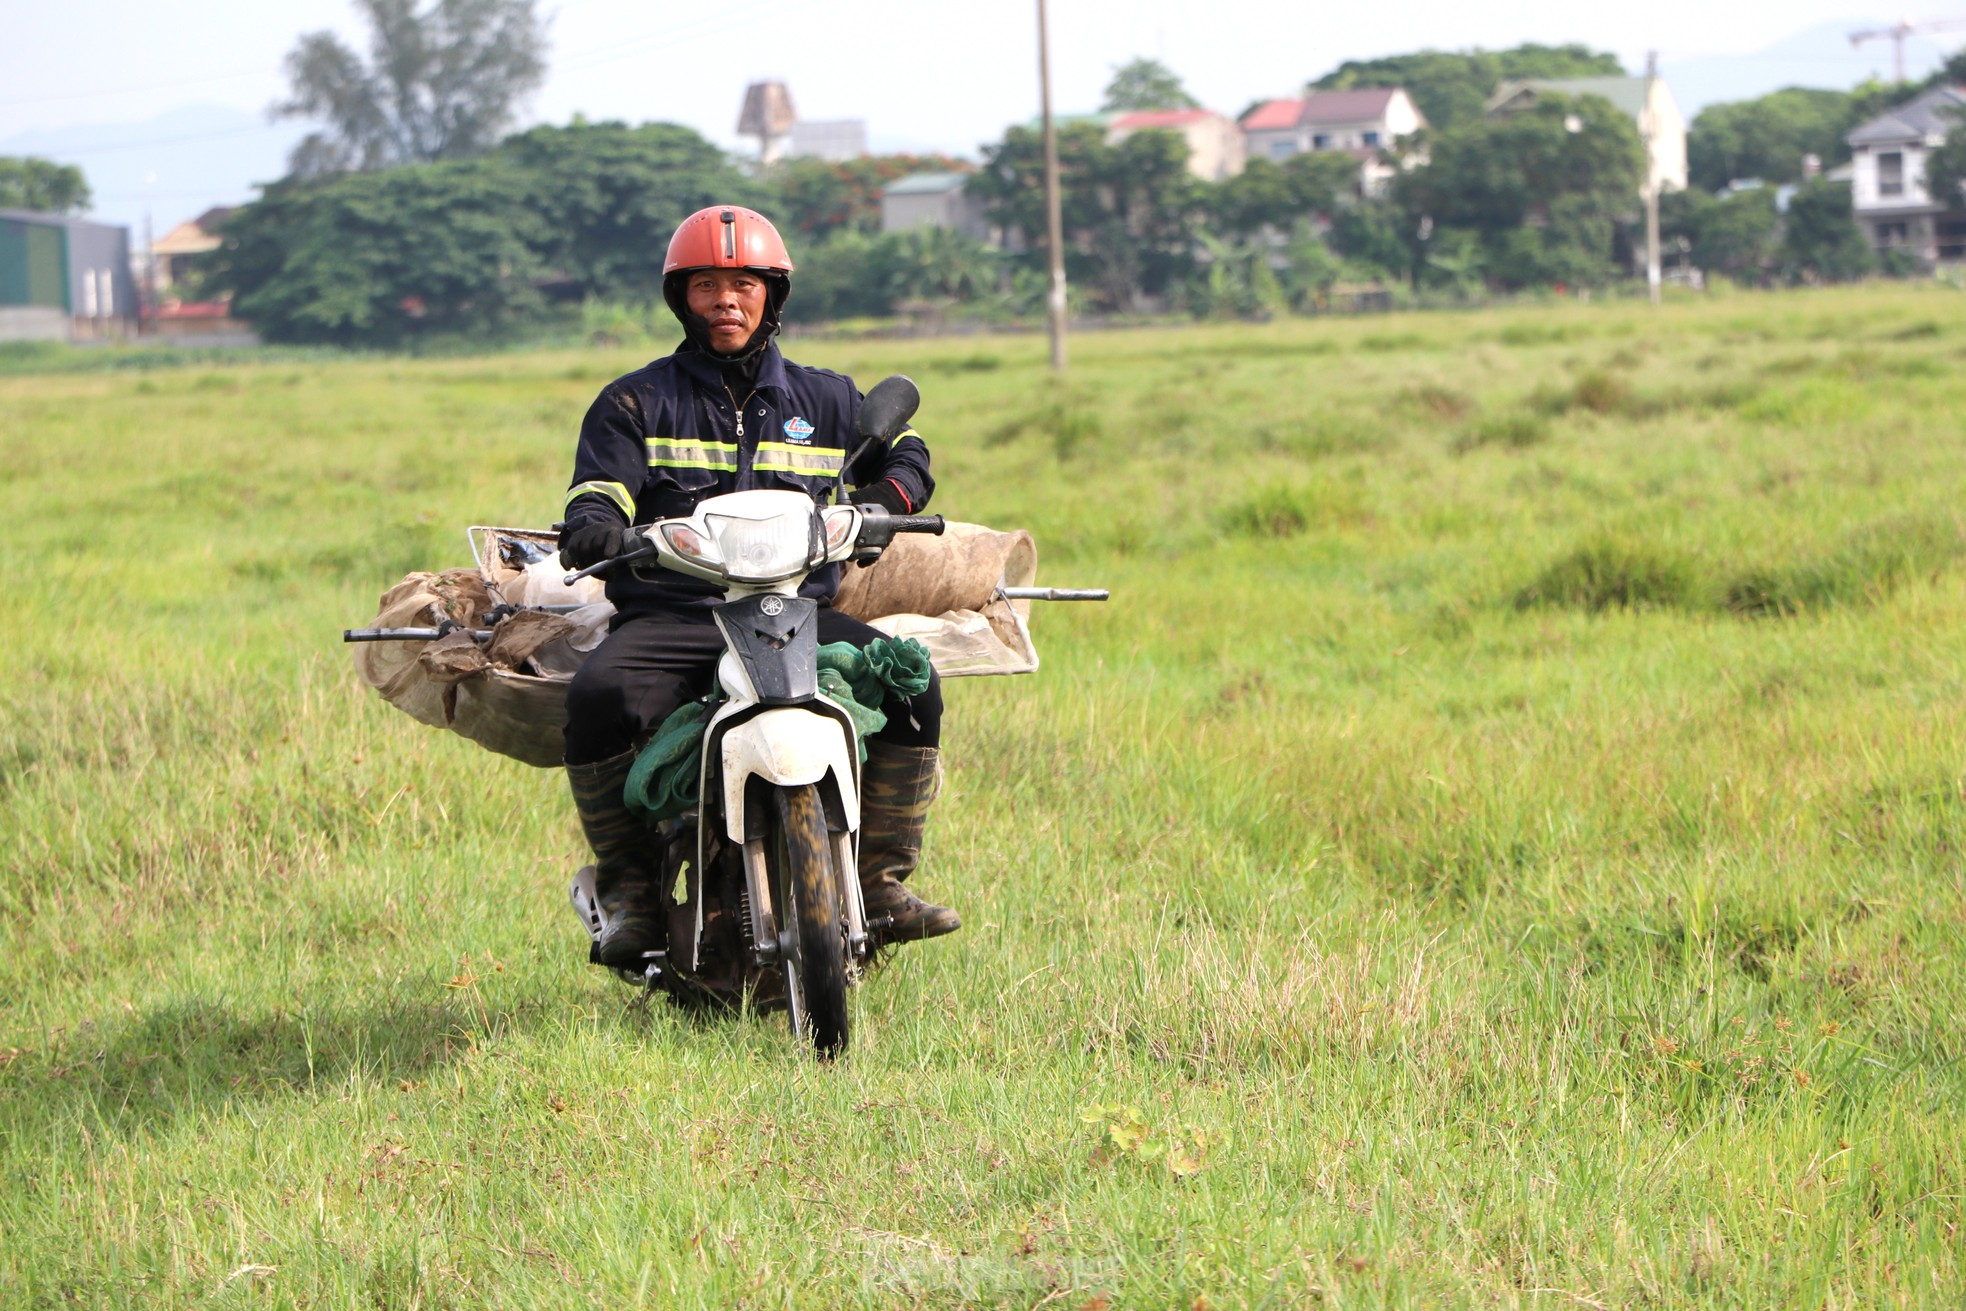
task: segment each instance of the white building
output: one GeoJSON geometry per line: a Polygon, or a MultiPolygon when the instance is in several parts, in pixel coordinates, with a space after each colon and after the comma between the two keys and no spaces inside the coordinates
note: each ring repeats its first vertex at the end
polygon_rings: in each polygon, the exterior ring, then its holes
{"type": "Polygon", "coordinates": [[[1403,88],[1375,88],[1359,90],[1314,92],[1300,99],[1271,100],[1251,111],[1241,122],[1248,154],[1279,161],[1296,154],[1330,150],[1379,150],[1426,126],[1426,121],[1403,88]]]}
{"type": "Polygon", "coordinates": [[[966,191],[967,174],[952,172],[915,173],[889,183],[882,191],[882,230],[886,232],[909,231],[922,226],[949,228],[981,241],[991,241],[993,235],[980,202],[966,191]]]}
{"type": "Polygon", "coordinates": [[[1490,117],[1530,107],[1543,94],[1602,97],[1632,119],[1642,141],[1648,141],[1648,187],[1661,191],[1686,189],[1688,178],[1686,121],[1663,78],[1602,76],[1568,79],[1546,79],[1502,82],[1486,109],[1490,117]]]}
{"type": "Polygon", "coordinates": [[[1926,184],[1926,162],[1932,150],[1943,143],[1949,130],[1958,120],[1951,115],[1966,113],[1966,88],[1946,86],[1933,89],[1853,130],[1845,137],[1853,152],[1851,168],[1853,211],[1859,224],[1878,251],[1904,250],[1925,263],[1966,259],[1966,214],[1955,207],[1964,202],[1955,196],[1953,208],[1931,196],[1926,184]]]}
{"type": "Polygon", "coordinates": [[[830,162],[844,162],[859,158],[869,153],[866,121],[857,119],[818,121],[800,119],[792,123],[788,156],[815,158],[830,162]]]}
{"type": "Polygon", "coordinates": [[[1115,145],[1141,130],[1158,130],[1174,132],[1183,138],[1189,149],[1188,172],[1205,181],[1219,181],[1242,172],[1245,160],[1245,143],[1242,129],[1232,120],[1212,110],[1192,109],[1137,111],[1114,114],[1107,123],[1107,141],[1115,145]]]}
{"type": "Polygon", "coordinates": [[[1313,92],[1302,98],[1265,101],[1241,120],[1247,157],[1280,161],[1299,154],[1329,151],[1347,152],[1360,162],[1360,194],[1377,195],[1395,173],[1380,153],[1428,124],[1404,88],[1375,88],[1358,90],[1313,92]]]}

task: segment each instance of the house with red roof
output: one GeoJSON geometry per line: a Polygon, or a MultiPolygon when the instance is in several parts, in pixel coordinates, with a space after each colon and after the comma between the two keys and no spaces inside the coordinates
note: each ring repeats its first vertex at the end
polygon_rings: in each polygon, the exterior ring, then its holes
{"type": "Polygon", "coordinates": [[[1185,140],[1189,149],[1188,170],[1203,181],[1219,181],[1242,172],[1245,160],[1244,132],[1233,120],[1213,110],[1193,108],[1123,112],[1112,116],[1107,122],[1107,141],[1115,144],[1139,131],[1158,130],[1175,132],[1185,140]]]}
{"type": "Polygon", "coordinates": [[[1393,168],[1382,161],[1381,152],[1428,124],[1404,88],[1370,88],[1340,91],[1315,91],[1303,97],[1262,102],[1241,119],[1247,157],[1281,161],[1297,154],[1326,151],[1345,151],[1361,161],[1361,190],[1368,195],[1377,191],[1393,175],[1393,168]]]}

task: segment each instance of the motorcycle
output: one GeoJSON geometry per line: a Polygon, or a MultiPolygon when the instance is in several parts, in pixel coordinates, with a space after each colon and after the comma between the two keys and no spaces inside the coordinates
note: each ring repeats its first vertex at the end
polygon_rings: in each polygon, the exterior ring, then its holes
{"type": "MultiPolygon", "coordinates": [[[[820,503],[799,490],[747,490],[707,498],[690,515],[636,526],[628,552],[566,576],[565,583],[618,568],[660,567],[722,585],[725,598],[711,613],[727,644],[715,674],[721,695],[704,731],[697,809],[652,830],[669,946],[647,954],[643,968],[616,971],[627,981],[688,1007],[784,1007],[794,1039],[828,1058],[845,1051],[851,1035],[847,993],[875,963],[884,924],[868,922],[857,872],[861,796],[856,729],[846,710],[819,688],[816,601],[797,595],[808,574],[829,563],[872,563],[899,533],[942,533],[942,516],[895,515],[875,506],[820,503]]],[[[873,387],[861,405],[849,469],[866,449],[901,433],[921,401],[914,383],[896,375],[873,387]]],[[[596,945],[607,926],[589,865],[574,878],[570,901],[596,945]]]]}

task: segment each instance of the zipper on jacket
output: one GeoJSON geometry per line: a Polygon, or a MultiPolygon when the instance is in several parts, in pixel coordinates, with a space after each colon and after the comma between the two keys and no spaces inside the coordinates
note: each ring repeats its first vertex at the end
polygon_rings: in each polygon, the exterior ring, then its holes
{"type": "Polygon", "coordinates": [[[757,395],[757,391],[753,389],[742,404],[737,404],[734,395],[726,383],[724,389],[734,408],[736,435],[741,442],[745,436],[744,415],[744,410],[757,395]]]}

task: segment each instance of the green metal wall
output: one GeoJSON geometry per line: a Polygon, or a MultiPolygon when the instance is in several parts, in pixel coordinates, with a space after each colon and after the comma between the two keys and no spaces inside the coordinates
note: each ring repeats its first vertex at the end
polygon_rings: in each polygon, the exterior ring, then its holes
{"type": "Polygon", "coordinates": [[[67,232],[63,227],[0,219],[0,306],[46,306],[71,311],[67,271],[67,232]]]}

